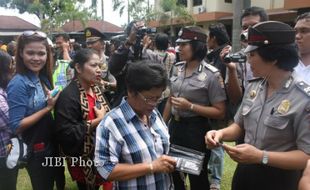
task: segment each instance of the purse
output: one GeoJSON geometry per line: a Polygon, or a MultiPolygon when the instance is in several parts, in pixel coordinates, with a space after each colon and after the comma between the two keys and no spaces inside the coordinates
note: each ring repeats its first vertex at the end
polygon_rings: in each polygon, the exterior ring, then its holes
{"type": "Polygon", "coordinates": [[[25,144],[21,138],[17,137],[14,137],[9,140],[11,141],[10,144],[8,146],[8,155],[6,159],[6,164],[7,168],[11,169],[16,167],[21,168],[25,167],[27,163],[28,159],[27,145],[25,144]]]}
{"type": "Polygon", "coordinates": [[[188,148],[177,145],[171,145],[169,151],[168,155],[176,159],[176,170],[182,172],[195,175],[200,175],[201,171],[203,167],[204,157],[205,159],[205,153],[204,153],[188,148]]]}

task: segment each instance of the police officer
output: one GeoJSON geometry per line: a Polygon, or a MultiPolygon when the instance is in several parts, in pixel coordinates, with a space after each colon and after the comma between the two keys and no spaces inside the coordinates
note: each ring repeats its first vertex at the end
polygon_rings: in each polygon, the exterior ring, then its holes
{"type": "MultiPolygon", "coordinates": [[[[189,175],[190,185],[192,190],[203,189],[209,189],[209,184],[207,170],[207,163],[210,155],[210,151],[206,149],[204,141],[204,134],[211,129],[208,119],[223,119],[225,114],[225,102],[226,96],[225,94],[223,80],[218,70],[204,61],[207,49],[206,44],[207,37],[200,27],[190,26],[184,28],[179,32],[177,42],[179,45],[180,57],[183,61],[175,64],[170,80],[171,82],[171,89],[170,102],[168,99],[163,116],[166,122],[171,118],[169,126],[170,138],[171,143],[204,152],[206,152],[206,157],[203,170],[199,176],[189,175]]],[[[184,190],[184,182],[178,173],[173,173],[175,189],[184,190]]]]}
{"type": "Polygon", "coordinates": [[[115,90],[116,88],[116,80],[114,76],[108,71],[108,58],[105,54],[105,44],[104,39],[106,39],[106,36],[96,29],[91,27],[87,27],[84,31],[87,47],[94,50],[99,56],[101,64],[100,67],[102,71],[102,79],[104,79],[100,81],[107,97],[110,103],[111,97],[112,99],[112,94],[111,90],[115,90]]]}
{"type": "Polygon", "coordinates": [[[301,170],[306,166],[307,161],[310,157],[310,129],[309,125],[310,113],[310,87],[304,82],[300,80],[293,71],[298,62],[298,55],[294,44],[295,36],[295,31],[288,25],[284,23],[275,21],[265,21],[257,24],[249,29],[248,41],[249,45],[245,51],[248,55],[248,61],[251,66],[254,77],[261,77],[250,82],[246,90],[240,107],[235,117],[235,123],[224,129],[216,131],[209,131],[206,136],[206,142],[209,148],[219,146],[221,141],[231,141],[236,139],[244,133],[244,144],[240,144],[236,146],[222,145],[233,160],[239,163],[235,173],[232,185],[232,190],[244,190],[248,189],[255,190],[272,190],[276,189],[287,190],[297,189],[297,185],[301,174],[301,170]]]}

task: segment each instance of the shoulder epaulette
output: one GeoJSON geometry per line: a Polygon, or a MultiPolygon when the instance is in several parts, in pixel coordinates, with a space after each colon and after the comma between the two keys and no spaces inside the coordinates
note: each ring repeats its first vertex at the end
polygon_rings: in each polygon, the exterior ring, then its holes
{"type": "Polygon", "coordinates": [[[203,65],[206,67],[204,68],[206,68],[212,72],[214,73],[219,71],[217,68],[207,63],[203,65]]]}
{"type": "Polygon", "coordinates": [[[296,84],[299,89],[307,95],[310,96],[310,86],[306,83],[302,81],[298,82],[296,83],[298,84],[296,84]]]}
{"type": "Polygon", "coordinates": [[[257,77],[259,78],[253,78],[248,80],[249,83],[252,83],[253,82],[262,80],[264,78],[257,77]]]}

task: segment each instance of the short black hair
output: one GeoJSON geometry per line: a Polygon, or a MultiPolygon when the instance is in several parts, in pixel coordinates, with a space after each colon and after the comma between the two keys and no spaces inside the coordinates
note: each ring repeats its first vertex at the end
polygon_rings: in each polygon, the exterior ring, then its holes
{"type": "Polygon", "coordinates": [[[260,22],[267,21],[269,20],[269,18],[267,14],[265,9],[260,7],[253,6],[248,8],[247,8],[243,10],[243,13],[242,13],[240,22],[242,22],[242,20],[244,17],[251,16],[259,16],[260,18],[260,22]]]}
{"type": "Polygon", "coordinates": [[[157,35],[156,33],[154,40],[155,38],[155,45],[158,50],[164,50],[164,51],[168,49],[169,39],[168,35],[164,33],[158,33],[157,35]]]}
{"type": "Polygon", "coordinates": [[[67,43],[70,39],[70,36],[66,33],[58,33],[60,34],[56,34],[54,38],[56,41],[56,38],[60,37],[64,37],[63,38],[67,43]]]}
{"type": "Polygon", "coordinates": [[[12,61],[12,57],[7,53],[1,50],[0,51],[0,87],[4,89],[6,89],[6,88],[8,84],[10,79],[10,74],[11,76],[12,72],[10,68],[10,65],[12,61]]]}
{"type": "Polygon", "coordinates": [[[226,44],[228,44],[230,40],[229,41],[229,37],[226,29],[224,25],[225,24],[219,23],[214,23],[216,24],[212,24],[208,27],[209,31],[209,37],[212,38],[212,37],[216,37],[216,41],[219,46],[226,44]]]}
{"type": "Polygon", "coordinates": [[[308,18],[310,22],[310,12],[305,12],[307,13],[304,13],[300,15],[296,18],[296,22],[300,20],[304,20],[304,19],[308,20],[308,18]]]}
{"type": "Polygon", "coordinates": [[[125,79],[126,83],[126,86],[129,91],[136,92],[146,91],[151,89],[154,88],[161,88],[165,89],[168,83],[167,73],[162,65],[157,63],[154,63],[149,60],[141,60],[143,61],[139,61],[131,63],[128,66],[125,79]]]}
{"type": "Polygon", "coordinates": [[[291,44],[287,45],[277,45],[263,46],[259,48],[256,50],[260,56],[261,56],[264,61],[277,61],[276,66],[281,69],[287,71],[293,71],[294,69],[297,65],[299,61],[299,58],[297,49],[295,45],[294,44],[291,44]]]}

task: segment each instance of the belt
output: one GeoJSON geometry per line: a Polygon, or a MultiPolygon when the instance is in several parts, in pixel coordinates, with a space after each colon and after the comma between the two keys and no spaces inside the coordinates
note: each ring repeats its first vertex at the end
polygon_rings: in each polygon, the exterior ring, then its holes
{"type": "Polygon", "coordinates": [[[207,121],[208,119],[208,118],[200,116],[186,117],[181,117],[177,115],[172,115],[172,119],[178,122],[190,122],[188,123],[192,122],[196,122],[207,121]]]}

